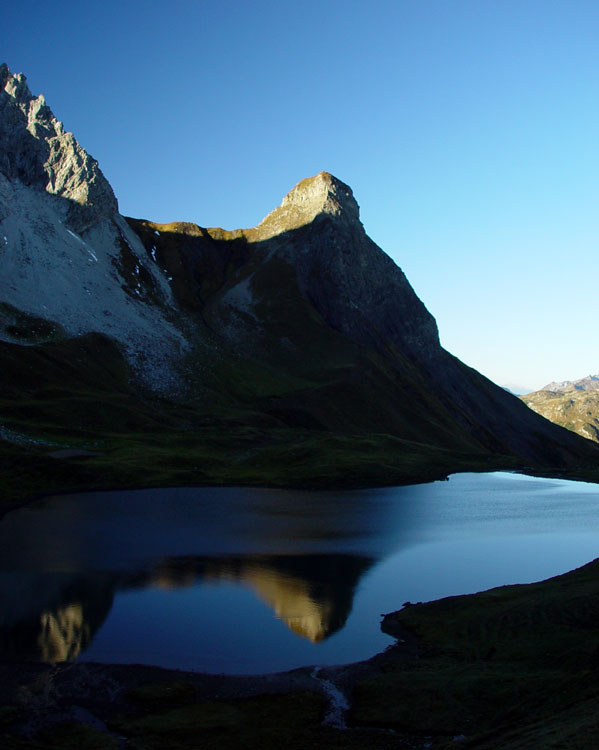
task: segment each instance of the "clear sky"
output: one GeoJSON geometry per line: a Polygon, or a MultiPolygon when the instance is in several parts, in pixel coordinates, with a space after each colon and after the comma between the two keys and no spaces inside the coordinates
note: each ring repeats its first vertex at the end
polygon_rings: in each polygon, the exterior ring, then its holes
{"type": "Polygon", "coordinates": [[[299,180],[325,169],[352,186],[367,233],[398,263],[438,323],[443,346],[497,382],[534,390],[551,380],[573,379],[599,371],[594,318],[599,270],[599,2],[595,0],[246,0],[127,0],[31,2],[22,0],[4,5],[0,30],[0,56],[14,72],[25,72],[33,93],[43,93],[55,114],[98,161],[118,196],[122,214],[162,221],[189,220],[205,226],[246,227],[256,224],[299,180]]]}

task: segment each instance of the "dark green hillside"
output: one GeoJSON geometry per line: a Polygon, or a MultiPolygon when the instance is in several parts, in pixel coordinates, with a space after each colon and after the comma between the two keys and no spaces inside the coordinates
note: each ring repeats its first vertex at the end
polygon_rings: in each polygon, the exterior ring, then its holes
{"type": "Polygon", "coordinates": [[[392,728],[405,737],[429,737],[433,747],[457,747],[455,737],[461,737],[459,747],[487,749],[510,748],[594,748],[597,742],[599,693],[595,674],[599,657],[599,564],[597,560],[577,570],[540,583],[497,588],[475,595],[448,598],[429,603],[409,606],[385,618],[383,628],[393,634],[416,638],[418,659],[390,661],[383,673],[359,685],[352,719],[361,724],[392,728]]]}
{"type": "Polygon", "coordinates": [[[367,409],[364,424],[350,417],[356,403],[356,392],[367,405],[367,393],[360,383],[352,393],[340,384],[329,389],[305,381],[277,379],[275,373],[257,365],[245,365],[232,357],[213,364],[212,389],[194,402],[164,401],[137,389],[129,367],[116,346],[104,336],[90,335],[76,339],[64,339],[28,347],[0,343],[0,364],[6,383],[1,395],[0,488],[4,508],[38,494],[89,488],[160,486],[190,484],[234,484],[321,487],[389,484],[437,479],[454,470],[516,465],[514,460],[481,454],[464,441],[462,451],[456,446],[442,448],[380,432],[367,431],[373,413],[367,409]],[[323,428],[325,419],[336,425],[336,429],[323,428]],[[282,408],[285,398],[294,408],[282,408]]]}

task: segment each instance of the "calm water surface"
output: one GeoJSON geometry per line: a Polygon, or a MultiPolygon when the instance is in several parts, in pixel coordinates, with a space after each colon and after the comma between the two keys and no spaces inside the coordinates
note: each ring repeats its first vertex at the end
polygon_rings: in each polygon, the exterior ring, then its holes
{"type": "Polygon", "coordinates": [[[54,497],[11,513],[0,522],[0,655],[3,659],[70,660],[155,664],[168,667],[227,673],[271,672],[311,664],[334,664],[367,658],[393,642],[379,631],[380,614],[399,608],[402,604],[480,590],[502,584],[539,580],[588,562],[599,554],[599,489],[597,485],[496,473],[454,475],[449,481],[416,486],[345,492],[310,492],[238,489],[176,489],[82,494],[54,497]]]}

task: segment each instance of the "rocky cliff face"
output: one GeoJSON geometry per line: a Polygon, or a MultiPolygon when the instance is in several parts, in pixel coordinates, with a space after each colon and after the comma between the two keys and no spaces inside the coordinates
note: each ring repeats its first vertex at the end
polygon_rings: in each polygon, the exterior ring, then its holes
{"type": "Polygon", "coordinates": [[[24,185],[41,187],[51,194],[63,197],[85,208],[88,221],[101,216],[111,216],[118,211],[118,204],[111,187],[99,168],[98,164],[78,143],[72,133],[64,131],[63,124],[55,118],[42,95],[33,98],[23,74],[12,74],[6,64],[1,64],[0,70],[0,172],[10,180],[20,180],[24,185]]]}
{"type": "MultiPolygon", "coordinates": [[[[407,473],[412,478],[414,456],[460,455],[469,467],[495,456],[523,464],[563,466],[597,457],[593,446],[543,420],[517,400],[441,349],[435,321],[416,295],[400,268],[365,234],[351,189],[326,171],[300,182],[256,228],[230,231],[182,223],[164,225],[120,216],[115,196],[97,164],[55,118],[42,97],[33,98],[22,75],[13,75],[4,64],[0,69],[0,361],[4,374],[6,422],[0,435],[20,435],[41,430],[80,431],[124,435],[127,429],[144,431],[154,424],[169,425],[169,445],[183,447],[199,425],[212,425],[218,436],[214,455],[221,456],[234,445],[221,436],[251,429],[282,430],[286,441],[301,435],[351,436],[356,445],[378,447],[383,439],[405,440],[407,473]],[[29,401],[38,377],[53,398],[29,401]],[[79,393],[86,409],[71,409],[73,391],[79,393]],[[138,400],[142,389],[151,401],[138,400]]],[[[211,469],[203,459],[190,460],[186,481],[209,481],[211,469]]],[[[259,470],[243,451],[238,458],[258,483],[268,482],[269,458],[259,470]]],[[[331,457],[333,475],[346,457],[331,457]]],[[[311,466],[321,450],[297,465],[311,466]]]]}
{"type": "MultiPolygon", "coordinates": [[[[133,366],[154,389],[177,387],[176,374],[172,363],[186,346],[184,335],[167,319],[172,297],[166,275],[148,260],[141,243],[120,215],[113,191],[94,160],[63,127],[45,103],[43,96],[33,98],[22,74],[12,75],[5,64],[0,69],[0,261],[3,271],[0,280],[0,340],[27,343],[31,337],[14,334],[23,315],[52,322],[46,338],[54,338],[61,329],[69,337],[99,331],[118,341],[133,366]]],[[[38,343],[44,336],[34,335],[34,342],[38,343]]]]}
{"type": "Polygon", "coordinates": [[[286,195],[280,206],[267,216],[257,227],[244,233],[258,267],[248,276],[243,275],[235,286],[229,288],[228,301],[239,299],[247,301],[247,295],[237,293],[240,285],[249,286],[256,302],[269,294],[271,264],[285,264],[296,280],[299,293],[310,303],[326,324],[358,344],[384,351],[391,345],[426,358],[433,357],[440,348],[435,320],[417,297],[402,271],[366,234],[359,218],[359,208],[350,188],[329,173],[322,172],[314,177],[303,180],[286,195]]]}
{"type": "Polygon", "coordinates": [[[184,308],[201,309],[212,329],[247,351],[279,349],[281,340],[291,347],[293,339],[282,330],[278,342],[261,335],[265,323],[274,328],[282,321],[293,330],[292,310],[303,316],[309,306],[311,315],[357,344],[385,352],[391,345],[424,358],[434,358],[440,349],[436,322],[418,298],[401,270],[366,234],[359,218],[359,208],[349,187],[329,173],[322,172],[315,176],[301,181],[283,199],[282,203],[253,228],[233,231],[181,223],[165,225],[130,220],[131,226],[140,236],[150,257],[166,267],[179,303],[184,308]]]}
{"type": "Polygon", "coordinates": [[[329,325],[358,343],[384,350],[390,343],[402,349],[407,349],[424,358],[434,357],[440,348],[436,322],[417,297],[402,271],[366,234],[359,218],[359,208],[349,187],[328,173],[324,172],[299,183],[283,200],[281,206],[266,217],[256,229],[263,240],[272,240],[292,230],[304,228],[291,243],[286,255],[296,269],[301,289],[329,325]]]}
{"type": "Polygon", "coordinates": [[[440,347],[436,323],[412,289],[401,269],[367,236],[359,218],[359,208],[349,187],[327,172],[300,182],[256,228],[231,231],[180,223],[160,225],[145,221],[129,220],[151,257],[164,265],[173,280],[173,291],[181,307],[193,311],[231,352],[279,372],[279,389],[257,400],[261,412],[293,426],[345,431],[357,428],[397,435],[423,443],[527,457],[529,461],[563,462],[572,448],[569,435],[556,433],[515,398],[454,358],[440,347]]]}

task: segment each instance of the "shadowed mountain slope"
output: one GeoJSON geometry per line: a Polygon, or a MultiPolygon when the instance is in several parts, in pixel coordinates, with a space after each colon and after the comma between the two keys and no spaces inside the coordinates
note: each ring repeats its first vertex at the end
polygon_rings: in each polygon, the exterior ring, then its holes
{"type": "Polygon", "coordinates": [[[84,487],[219,483],[306,485],[377,484],[432,479],[457,469],[521,467],[589,475],[597,461],[597,447],[537,416],[521,402],[454,358],[440,347],[436,324],[396,264],[365,234],[351,188],[325,171],[298,184],[256,228],[231,231],[182,223],[164,225],[120,216],[114,194],[95,162],[56,119],[41,97],[33,98],[23,77],[0,65],[0,313],[1,421],[0,462],[7,478],[2,486],[9,500],[40,491],[84,487]]]}
{"type": "Polygon", "coordinates": [[[366,235],[350,188],[326,172],[300,182],[256,228],[231,232],[185,224],[162,225],[128,219],[149,253],[173,279],[173,291],[179,304],[200,318],[229,352],[283,375],[281,391],[256,395],[253,402],[261,411],[289,425],[331,430],[382,432],[423,443],[478,452],[517,456],[530,462],[567,463],[580,451],[588,456],[587,446],[537,417],[517,399],[453,357],[440,346],[435,320],[417,297],[402,271],[366,235]]]}

